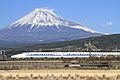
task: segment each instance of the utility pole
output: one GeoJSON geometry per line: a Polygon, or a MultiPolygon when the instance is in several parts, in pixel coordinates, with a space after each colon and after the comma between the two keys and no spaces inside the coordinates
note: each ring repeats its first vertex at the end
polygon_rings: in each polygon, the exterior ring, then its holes
{"type": "Polygon", "coordinates": [[[41,50],[43,49],[39,48],[39,52],[43,51],[41,50]]]}
{"type": "Polygon", "coordinates": [[[91,57],[91,47],[92,45],[90,40],[88,43],[85,42],[84,46],[87,47],[87,52],[89,52],[89,57],[91,57]]]}
{"type": "Polygon", "coordinates": [[[69,45],[68,48],[69,52],[71,52],[70,47],[69,45]]]}
{"type": "Polygon", "coordinates": [[[91,57],[91,47],[92,45],[90,40],[88,43],[88,45],[89,57],[91,57]]]}
{"type": "Polygon", "coordinates": [[[119,51],[118,50],[118,45],[116,44],[115,48],[115,52],[119,51]]]}
{"type": "Polygon", "coordinates": [[[89,47],[87,43],[85,41],[84,46],[87,47],[87,53],[89,51],[89,47]]]}

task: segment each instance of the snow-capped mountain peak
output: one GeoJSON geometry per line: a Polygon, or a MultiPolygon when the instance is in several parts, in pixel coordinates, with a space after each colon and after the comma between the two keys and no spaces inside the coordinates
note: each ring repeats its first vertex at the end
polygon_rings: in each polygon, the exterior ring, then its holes
{"type": "Polygon", "coordinates": [[[97,33],[97,32],[91,29],[89,29],[89,28],[84,26],[77,23],[71,22],[66,20],[59,16],[54,13],[52,9],[44,8],[37,8],[25,16],[15,22],[9,26],[10,28],[8,29],[11,29],[17,27],[23,27],[27,25],[28,25],[32,26],[28,29],[29,33],[32,29],[33,28],[37,28],[47,26],[54,26],[58,28],[60,30],[59,26],[65,26],[70,28],[79,29],[89,32],[93,33],[97,33]]]}
{"type": "Polygon", "coordinates": [[[33,26],[31,27],[36,26],[51,26],[55,25],[56,26],[61,25],[65,25],[66,24],[63,18],[60,17],[56,15],[53,11],[53,10],[45,8],[37,8],[31,12],[27,15],[15,22],[10,26],[13,26],[13,24],[15,28],[16,27],[19,25],[22,26],[25,25],[30,24],[33,26]]]}
{"type": "Polygon", "coordinates": [[[63,41],[79,39],[91,37],[96,36],[100,36],[104,34],[102,34],[97,32],[89,28],[78,23],[72,22],[68,20],[64,19],[59,16],[56,15],[53,11],[54,10],[43,8],[37,8],[25,16],[15,22],[9,26],[0,30],[0,40],[5,41],[5,42],[8,41],[13,43],[14,44],[13,42],[22,44],[31,43],[29,44],[40,43],[45,43],[63,41]]]}

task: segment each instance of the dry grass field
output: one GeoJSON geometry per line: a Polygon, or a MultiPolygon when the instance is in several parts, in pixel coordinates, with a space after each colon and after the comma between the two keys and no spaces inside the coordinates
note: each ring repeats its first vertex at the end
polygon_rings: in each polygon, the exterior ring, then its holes
{"type": "Polygon", "coordinates": [[[73,75],[78,74],[81,76],[87,76],[85,75],[92,76],[96,76],[94,75],[102,76],[104,74],[107,76],[115,76],[119,74],[120,76],[120,70],[65,70],[61,69],[63,70],[2,70],[0,71],[0,75],[9,76],[9,75],[16,76],[17,74],[21,76],[27,76],[31,74],[33,74],[35,76],[39,75],[44,76],[48,74],[50,75],[54,74],[56,76],[62,75],[67,76],[69,74],[73,75]]]}
{"type": "Polygon", "coordinates": [[[0,73],[0,80],[120,80],[120,70],[6,70],[8,71],[1,70],[0,73]]]}

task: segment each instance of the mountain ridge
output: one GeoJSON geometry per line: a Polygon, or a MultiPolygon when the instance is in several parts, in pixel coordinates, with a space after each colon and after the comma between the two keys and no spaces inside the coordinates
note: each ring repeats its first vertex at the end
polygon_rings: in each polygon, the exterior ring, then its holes
{"type": "Polygon", "coordinates": [[[22,18],[18,20],[10,25],[10,28],[17,27],[20,25],[21,26],[27,25],[31,25],[31,28],[35,27],[34,26],[38,28],[42,26],[57,26],[55,27],[59,28],[59,26],[65,26],[73,28],[81,29],[92,32],[93,33],[97,32],[84,26],[77,23],[75,23],[68,21],[61,17],[60,17],[57,15],[52,11],[50,9],[42,8],[38,9],[40,8],[37,8],[22,18]],[[69,25],[73,25],[74,26],[69,26],[69,25]],[[74,25],[75,24],[77,25],[74,25]]]}
{"type": "Polygon", "coordinates": [[[113,35],[108,35],[96,37],[87,38],[85,39],[81,39],[69,41],[64,41],[51,43],[43,44],[35,44],[27,46],[26,45],[22,46],[24,45],[19,46],[15,45],[14,46],[10,46],[8,45],[4,47],[2,46],[0,46],[0,50],[1,49],[9,50],[14,51],[14,49],[16,53],[18,51],[22,52],[21,51],[23,52],[27,50],[30,51],[40,51],[38,50],[47,51],[59,51],[57,52],[62,51],[68,51],[69,47],[70,49],[70,51],[75,51],[79,52],[83,51],[87,51],[87,47],[84,45],[89,43],[87,42],[91,42],[92,48],[91,50],[94,49],[93,51],[115,51],[116,49],[116,44],[119,52],[120,50],[120,34],[111,34],[113,35]]]}
{"type": "Polygon", "coordinates": [[[72,47],[71,50],[71,52],[73,48],[74,49],[80,48],[80,50],[78,50],[78,51],[82,50],[80,51],[84,51],[86,48],[85,44],[89,44],[87,43],[91,42],[91,45],[96,46],[96,50],[97,48],[96,52],[97,50],[100,51],[98,49],[105,51],[110,51],[115,50],[117,44],[117,48],[118,48],[120,52],[120,34],[110,34],[112,35],[107,35],[96,37],[92,37],[84,39],[81,39],[69,41],[56,42],[54,43],[44,44],[34,45],[30,47],[26,47],[29,49],[40,49],[38,48],[45,49],[50,49],[57,50],[58,47],[58,50],[66,48],[65,52],[67,49],[68,51],[68,47],[72,47]]]}
{"type": "Polygon", "coordinates": [[[48,9],[39,8],[41,9],[39,9],[37,8],[25,16],[13,23],[9,26],[0,30],[0,36],[1,40],[9,41],[10,42],[21,43],[23,44],[29,42],[28,44],[33,43],[42,43],[57,42],[62,40],[62,41],[78,39],[90,37],[97,36],[105,35],[91,29],[80,24],[73,22],[68,21],[58,16],[52,11],[48,9]]]}

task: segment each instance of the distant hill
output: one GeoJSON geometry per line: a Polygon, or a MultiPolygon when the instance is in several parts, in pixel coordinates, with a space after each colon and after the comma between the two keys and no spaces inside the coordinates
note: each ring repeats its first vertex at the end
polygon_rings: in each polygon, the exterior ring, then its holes
{"type": "Polygon", "coordinates": [[[19,46],[12,46],[0,47],[0,49],[5,50],[6,50],[6,54],[9,56],[22,53],[22,52],[31,51],[42,51],[40,50],[45,51],[69,51],[67,50],[79,52],[80,51],[87,51],[87,46],[86,48],[85,43],[89,43],[87,42],[91,41],[92,49],[94,51],[111,51],[115,50],[116,45],[116,43],[119,50],[120,52],[120,34],[113,34],[115,35],[110,35],[98,37],[94,37],[83,39],[69,41],[65,41],[53,43],[45,44],[33,45],[35,46],[31,45],[33,46],[24,46],[22,45],[18,47],[19,46]]]}
{"type": "Polygon", "coordinates": [[[56,49],[60,49],[59,50],[63,48],[71,47],[71,49],[75,48],[73,49],[81,48],[81,50],[85,49],[86,47],[85,48],[85,43],[88,43],[90,40],[93,47],[94,45],[97,49],[104,50],[114,50],[117,44],[117,48],[120,49],[120,34],[112,34],[114,35],[109,35],[98,37],[94,37],[83,39],[68,41],[59,42],[47,44],[44,44],[36,45],[29,47],[26,48],[33,49],[41,49],[39,48],[44,49],[54,49],[52,50],[56,49]]]}
{"type": "Polygon", "coordinates": [[[20,50],[18,49],[23,50],[32,50],[45,49],[49,49],[62,48],[66,48],[70,47],[75,48],[86,48],[85,45],[86,42],[87,44],[90,40],[93,47],[94,46],[99,49],[115,49],[117,43],[117,46],[120,50],[120,34],[112,34],[114,35],[109,35],[98,37],[94,37],[83,39],[74,40],[68,41],[64,41],[52,43],[46,44],[42,44],[27,46],[23,45],[17,46],[19,45],[14,46],[16,45],[10,46],[9,45],[4,47],[1,46],[0,49],[13,49],[11,48],[16,49],[20,50]]]}

